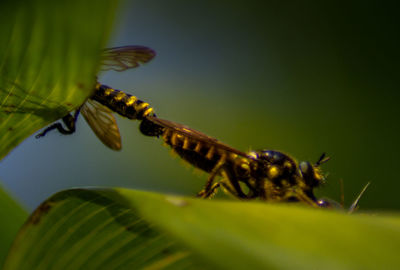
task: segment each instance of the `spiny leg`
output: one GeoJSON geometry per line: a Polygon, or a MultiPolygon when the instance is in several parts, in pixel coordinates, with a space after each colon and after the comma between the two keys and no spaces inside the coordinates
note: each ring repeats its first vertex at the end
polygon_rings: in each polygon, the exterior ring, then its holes
{"type": "Polygon", "coordinates": [[[222,186],[225,191],[236,197],[240,197],[237,193],[236,191],[232,186],[229,181],[225,181],[225,179],[219,182],[220,186],[222,186]]]}
{"type": "MultiPolygon", "coordinates": [[[[250,189],[249,188],[249,192],[246,194],[242,192],[243,193],[238,193],[237,189],[232,185],[230,180],[226,180],[229,179],[226,177],[222,179],[222,180],[215,184],[213,185],[217,185],[218,183],[218,187],[222,187],[224,189],[225,193],[227,193],[237,198],[244,199],[250,199],[255,198],[255,196],[254,192],[250,189]]],[[[240,190],[241,191],[242,191],[241,187],[240,190]]]]}
{"type": "Polygon", "coordinates": [[[226,179],[228,182],[232,189],[231,193],[237,197],[243,199],[248,199],[249,197],[243,192],[236,175],[235,174],[231,167],[228,167],[225,171],[226,175],[226,179]],[[235,192],[232,192],[233,191],[235,192]]]}
{"type": "Polygon", "coordinates": [[[312,199],[305,193],[300,189],[293,187],[295,188],[290,188],[290,190],[287,190],[285,194],[282,197],[282,201],[287,202],[295,202],[299,201],[310,205],[314,207],[319,207],[317,203],[317,202],[312,199]]]}
{"type": "MultiPolygon", "coordinates": [[[[206,195],[205,193],[201,198],[213,198],[216,194],[218,190],[218,189],[220,186],[220,182],[217,182],[213,184],[206,195]]],[[[200,197],[199,194],[203,191],[205,190],[203,190],[196,196],[200,197]]]]}
{"type": "MultiPolygon", "coordinates": [[[[211,198],[215,196],[218,190],[218,188],[222,187],[225,189],[226,193],[228,193],[235,197],[237,197],[244,198],[242,197],[244,196],[240,197],[237,192],[232,186],[229,181],[226,181],[226,179],[222,179],[222,180],[215,183],[209,189],[207,193],[206,192],[204,188],[201,192],[199,192],[198,196],[202,198],[211,198]]],[[[246,198],[251,198],[251,194],[250,196],[246,195],[246,198]]]]}
{"type": "Polygon", "coordinates": [[[206,185],[204,187],[196,196],[200,198],[208,198],[216,193],[216,190],[219,186],[219,182],[213,184],[214,179],[216,175],[217,174],[210,174],[210,176],[207,181],[206,185]]]}
{"type": "Polygon", "coordinates": [[[217,183],[213,184],[213,182],[215,178],[222,168],[225,162],[225,157],[221,157],[221,158],[211,172],[209,177],[203,189],[197,195],[197,197],[204,198],[208,198],[212,195],[215,194],[215,189],[219,187],[219,184],[217,183]]]}
{"type": "Polygon", "coordinates": [[[248,199],[252,197],[251,192],[247,195],[243,192],[241,187],[237,180],[232,173],[229,176],[229,170],[224,170],[225,174],[223,179],[220,181],[216,183],[212,184],[217,172],[221,171],[221,166],[218,171],[215,172],[215,174],[211,174],[209,179],[206,184],[204,189],[197,194],[198,197],[205,198],[209,198],[215,195],[217,189],[221,186],[229,193],[238,198],[243,199],[248,199]]]}
{"type": "Polygon", "coordinates": [[[74,133],[76,129],[76,124],[75,126],[80,110],[80,108],[75,111],[74,116],[70,114],[68,114],[62,118],[62,121],[66,127],[66,128],[63,127],[61,123],[58,122],[53,124],[49,126],[43,131],[35,136],[35,138],[38,138],[43,137],[50,131],[56,129],[62,134],[67,135],[74,133]]]}

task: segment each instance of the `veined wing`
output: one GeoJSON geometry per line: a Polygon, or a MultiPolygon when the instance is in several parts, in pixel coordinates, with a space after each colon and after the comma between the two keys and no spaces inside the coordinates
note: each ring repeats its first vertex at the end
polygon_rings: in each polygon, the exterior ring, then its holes
{"type": "Polygon", "coordinates": [[[116,120],[113,115],[111,110],[94,100],[88,99],[81,108],[81,112],[87,122],[93,131],[96,135],[105,145],[114,150],[121,150],[121,138],[116,120]]]}
{"type": "Polygon", "coordinates": [[[104,50],[102,57],[102,70],[106,70],[125,71],[125,70],[137,67],[141,64],[147,63],[156,55],[155,51],[147,47],[131,45],[132,46],[126,46],[110,48],[104,50]]]}
{"type": "Polygon", "coordinates": [[[206,145],[214,146],[214,147],[225,150],[232,153],[245,157],[249,158],[249,156],[245,153],[229,146],[212,137],[210,137],[201,132],[190,128],[184,125],[167,120],[155,117],[149,116],[145,118],[157,126],[171,130],[174,132],[179,133],[187,137],[200,142],[206,145]]]}

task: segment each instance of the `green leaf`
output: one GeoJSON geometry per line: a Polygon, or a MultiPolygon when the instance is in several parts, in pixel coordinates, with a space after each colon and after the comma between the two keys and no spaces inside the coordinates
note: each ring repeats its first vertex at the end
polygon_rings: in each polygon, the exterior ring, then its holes
{"type": "Polygon", "coordinates": [[[103,191],[77,189],[60,192],[42,204],[33,214],[21,230],[10,252],[4,269],[120,269],[137,269],[147,267],[156,269],[160,267],[190,268],[194,260],[192,255],[175,240],[142,218],[137,210],[129,207],[129,205],[118,201],[126,199],[113,190],[103,191]]]}
{"type": "Polygon", "coordinates": [[[6,261],[5,269],[135,269],[147,267],[151,269],[167,268],[172,269],[208,268],[231,269],[387,269],[397,265],[397,253],[400,248],[400,219],[398,215],[390,215],[347,214],[342,212],[304,207],[299,205],[271,204],[256,202],[205,200],[187,198],[123,189],[95,190],[76,189],[60,192],[42,204],[33,214],[21,230],[6,261]]]}
{"type": "Polygon", "coordinates": [[[1,1],[0,8],[0,17],[2,21],[0,27],[0,158],[4,157],[8,152],[25,138],[46,125],[60,118],[81,105],[94,89],[95,77],[98,69],[100,53],[105,44],[114,14],[117,1],[109,0],[100,1],[60,0],[55,1],[41,0],[29,0],[27,1],[1,1]]]}
{"type": "Polygon", "coordinates": [[[0,220],[3,222],[0,222],[0,266],[2,265],[9,249],[19,229],[24,222],[28,216],[27,212],[0,186],[0,220]]]}

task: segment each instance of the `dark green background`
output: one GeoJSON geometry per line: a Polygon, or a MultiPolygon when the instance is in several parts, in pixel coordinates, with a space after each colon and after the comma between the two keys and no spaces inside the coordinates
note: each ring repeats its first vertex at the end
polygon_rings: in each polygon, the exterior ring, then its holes
{"type": "MultiPolygon", "coordinates": [[[[326,152],[333,158],[323,168],[329,173],[328,184],[317,193],[340,201],[340,178],[344,183],[346,204],[350,204],[368,180],[372,183],[360,203],[363,209],[400,209],[398,167],[400,146],[398,138],[400,108],[398,88],[399,25],[395,8],[384,2],[372,1],[230,1],[141,1],[127,2],[121,6],[109,47],[132,44],[145,45],[156,50],[158,55],[151,63],[138,69],[121,73],[111,72],[101,74],[100,81],[113,87],[127,91],[152,104],[160,117],[182,123],[211,135],[236,148],[243,150],[267,148],[281,150],[301,160],[316,161],[322,152],[326,152]]],[[[160,141],[140,135],[137,129],[138,123],[118,118],[123,139],[123,152],[113,152],[100,143],[82,119],[78,122],[78,131],[75,135],[67,137],[54,133],[39,140],[30,137],[0,163],[0,177],[8,189],[31,208],[58,190],[75,186],[121,186],[191,195],[200,190],[207,176],[195,174],[177,158],[172,158],[160,141]]]]}

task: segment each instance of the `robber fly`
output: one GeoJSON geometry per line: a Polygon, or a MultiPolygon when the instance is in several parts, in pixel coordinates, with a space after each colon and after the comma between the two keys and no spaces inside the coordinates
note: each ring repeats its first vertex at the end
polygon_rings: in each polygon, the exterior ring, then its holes
{"type": "MultiPolygon", "coordinates": [[[[68,114],[62,118],[65,128],[58,122],[48,127],[35,137],[38,138],[45,136],[51,130],[56,129],[63,134],[71,134],[75,132],[75,125],[80,111],[87,122],[97,136],[105,145],[114,150],[121,150],[121,138],[116,120],[112,113],[116,112],[122,116],[132,119],[136,119],[141,120],[147,116],[155,116],[153,110],[148,103],[142,101],[136,97],[97,82],[94,93],[82,106],[75,111],[74,115],[68,114]]],[[[124,46],[105,49],[102,56],[102,69],[107,70],[124,71],[148,62],[155,56],[155,52],[149,48],[141,46],[124,46]]]]}
{"type": "Polygon", "coordinates": [[[259,198],[266,201],[281,202],[303,202],[313,206],[322,207],[331,207],[331,202],[317,199],[314,194],[314,189],[320,186],[325,180],[319,166],[331,159],[323,154],[315,164],[306,161],[298,163],[295,159],[279,151],[270,150],[252,151],[244,153],[200,132],[183,125],[159,118],[148,116],[140,123],[140,131],[146,136],[162,136],[163,141],[184,160],[196,167],[208,173],[209,177],[203,190],[198,193],[198,197],[208,198],[214,195],[220,186],[229,193],[240,199],[248,199],[259,198]],[[221,180],[215,182],[216,176],[221,176],[221,180]]]}

